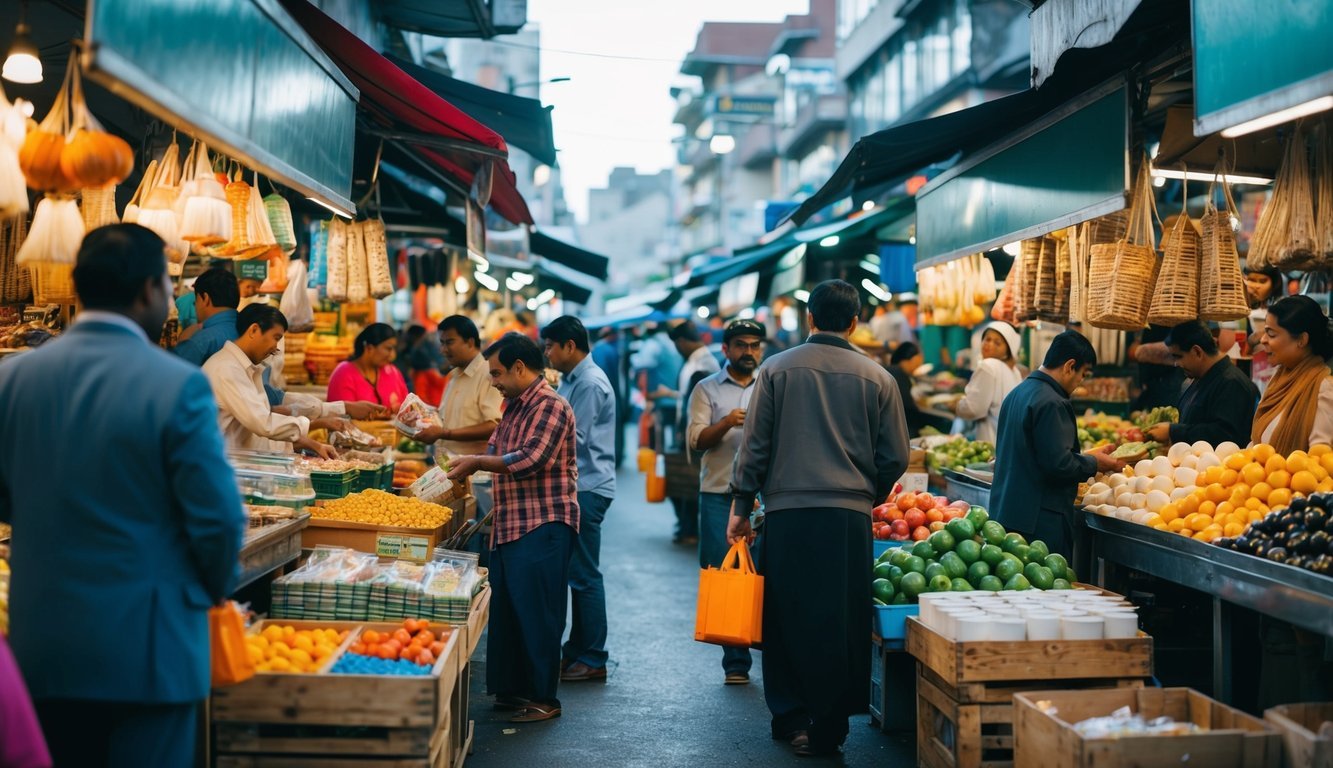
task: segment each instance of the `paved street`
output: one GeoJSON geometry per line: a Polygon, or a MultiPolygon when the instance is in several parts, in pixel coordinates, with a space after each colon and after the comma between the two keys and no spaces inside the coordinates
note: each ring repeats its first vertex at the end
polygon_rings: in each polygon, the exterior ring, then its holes
{"type": "MultiPolygon", "coordinates": [[[[485,645],[480,646],[472,665],[471,715],[476,722],[475,753],[467,761],[468,768],[538,765],[544,768],[618,766],[763,766],[827,764],[834,761],[796,758],[788,745],[769,739],[769,716],[764,703],[758,653],[749,686],[722,686],[721,649],[692,641],[698,569],[696,552],[669,543],[674,519],[670,505],[645,503],[643,477],[634,470],[632,451],[626,458],[619,477],[619,496],[607,514],[602,557],[608,592],[610,675],[608,683],[564,684],[560,691],[564,715],[556,721],[527,725],[510,725],[504,713],[493,712],[485,688],[485,645]]],[[[913,766],[915,745],[909,735],[888,735],[870,727],[867,714],[854,717],[843,761],[846,765],[913,766]]]]}

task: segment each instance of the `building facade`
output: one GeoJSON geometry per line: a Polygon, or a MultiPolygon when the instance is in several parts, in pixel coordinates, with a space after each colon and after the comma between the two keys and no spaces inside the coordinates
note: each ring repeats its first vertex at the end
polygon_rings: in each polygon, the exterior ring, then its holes
{"type": "Polygon", "coordinates": [[[624,294],[667,275],[668,257],[672,254],[673,232],[671,224],[673,172],[667,169],[654,174],[640,174],[632,168],[620,167],[611,171],[606,188],[589,190],[588,221],[579,227],[579,239],[581,246],[610,258],[608,295],[624,294]]]}

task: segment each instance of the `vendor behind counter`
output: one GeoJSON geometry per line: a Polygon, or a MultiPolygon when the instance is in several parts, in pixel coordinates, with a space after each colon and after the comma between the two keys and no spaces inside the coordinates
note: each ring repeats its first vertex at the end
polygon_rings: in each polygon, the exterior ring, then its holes
{"type": "Polygon", "coordinates": [[[1192,382],[1180,398],[1180,419],[1178,424],[1156,424],[1146,431],[1151,439],[1163,443],[1204,441],[1215,446],[1227,441],[1243,446],[1248,444],[1259,393],[1257,387],[1220,349],[1212,333],[1201,321],[1191,321],[1176,326],[1169,331],[1165,343],[1176,365],[1192,382]]]}

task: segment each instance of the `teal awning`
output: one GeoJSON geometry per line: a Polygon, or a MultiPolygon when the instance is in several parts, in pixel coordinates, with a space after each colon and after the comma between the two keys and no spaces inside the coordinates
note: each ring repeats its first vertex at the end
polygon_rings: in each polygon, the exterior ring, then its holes
{"type": "Polygon", "coordinates": [[[772,268],[787,254],[794,249],[805,246],[790,236],[784,236],[770,243],[759,245],[748,249],[738,250],[731,257],[709,263],[691,272],[685,288],[693,288],[704,286],[718,286],[740,275],[772,268]]]}
{"type": "Polygon", "coordinates": [[[919,268],[1045,233],[1125,208],[1129,181],[1128,143],[1129,107],[1126,82],[1121,78],[1077,98],[1026,129],[981,152],[932,181],[917,194],[917,264],[919,268]]]}
{"type": "Polygon", "coordinates": [[[1192,0],[1192,28],[1195,65],[1195,135],[1203,136],[1310,101],[1333,94],[1333,49],[1329,36],[1333,26],[1333,4],[1324,0],[1272,3],[1249,0],[1192,0]]]}

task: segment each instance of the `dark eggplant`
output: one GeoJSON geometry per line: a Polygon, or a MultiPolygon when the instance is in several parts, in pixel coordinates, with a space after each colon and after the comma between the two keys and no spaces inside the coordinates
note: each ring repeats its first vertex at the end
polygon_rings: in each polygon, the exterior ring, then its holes
{"type": "Polygon", "coordinates": [[[1282,563],[1287,562],[1290,556],[1288,552],[1284,547],[1276,546],[1267,550],[1265,557],[1271,561],[1282,563]]]}
{"type": "Polygon", "coordinates": [[[1309,540],[1310,554],[1325,554],[1333,543],[1333,535],[1326,531],[1312,529],[1309,540]]]}
{"type": "Polygon", "coordinates": [[[1288,508],[1296,512],[1304,512],[1308,506],[1308,502],[1305,498],[1299,497],[1291,501],[1288,508]]]}
{"type": "Polygon", "coordinates": [[[1333,575],[1333,556],[1325,555],[1315,559],[1309,567],[1313,572],[1325,575],[1333,575]]]}

